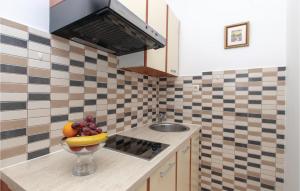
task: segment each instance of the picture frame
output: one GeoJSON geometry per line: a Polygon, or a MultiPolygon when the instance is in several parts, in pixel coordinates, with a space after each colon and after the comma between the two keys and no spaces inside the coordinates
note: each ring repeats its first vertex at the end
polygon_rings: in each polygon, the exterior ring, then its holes
{"type": "Polygon", "coordinates": [[[239,23],[231,25],[225,26],[224,33],[224,38],[225,36],[224,43],[224,48],[227,49],[234,48],[245,47],[249,46],[249,37],[250,23],[248,22],[242,22],[244,23],[239,23]]]}

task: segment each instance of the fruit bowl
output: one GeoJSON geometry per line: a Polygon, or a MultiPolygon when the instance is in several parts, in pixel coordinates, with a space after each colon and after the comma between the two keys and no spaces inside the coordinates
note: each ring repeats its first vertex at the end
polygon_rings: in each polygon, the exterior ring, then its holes
{"type": "Polygon", "coordinates": [[[92,154],[97,151],[102,147],[103,147],[104,143],[104,142],[99,144],[87,146],[71,147],[66,143],[66,138],[62,138],[61,140],[61,144],[64,149],[65,150],[73,154],[86,155],[92,154]]]}
{"type": "Polygon", "coordinates": [[[77,147],[70,147],[66,142],[66,138],[64,138],[61,140],[61,144],[64,149],[70,153],[75,154],[77,158],[72,170],[72,174],[75,176],[86,176],[92,174],[96,172],[97,166],[93,156],[94,153],[104,146],[105,143],[103,142],[99,144],[87,146],[77,147]]]}
{"type": "Polygon", "coordinates": [[[93,153],[97,151],[101,148],[108,137],[106,132],[102,132],[101,128],[97,127],[94,116],[88,115],[84,120],[80,122],[76,122],[68,121],[65,125],[62,131],[64,137],[61,141],[61,144],[64,149],[69,152],[76,155],[77,159],[72,171],[73,176],[84,176],[95,173],[97,167],[93,157],[93,153]]]}

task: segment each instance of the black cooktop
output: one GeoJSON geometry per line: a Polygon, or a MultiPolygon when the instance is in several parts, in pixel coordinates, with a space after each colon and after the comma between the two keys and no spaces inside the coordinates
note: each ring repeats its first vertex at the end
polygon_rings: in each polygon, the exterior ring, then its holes
{"type": "Polygon", "coordinates": [[[160,153],[162,151],[169,146],[169,145],[157,142],[153,142],[151,141],[133,138],[119,135],[114,135],[110,137],[109,137],[104,147],[107,148],[127,154],[135,156],[144,159],[150,160],[160,153]]]}

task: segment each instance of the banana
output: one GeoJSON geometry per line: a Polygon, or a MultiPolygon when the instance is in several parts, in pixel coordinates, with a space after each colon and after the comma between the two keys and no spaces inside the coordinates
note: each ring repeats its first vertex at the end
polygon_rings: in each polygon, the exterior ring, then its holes
{"type": "Polygon", "coordinates": [[[98,144],[107,140],[108,136],[107,133],[101,133],[101,134],[90,136],[72,137],[66,139],[66,143],[71,147],[89,146],[98,144]]]}

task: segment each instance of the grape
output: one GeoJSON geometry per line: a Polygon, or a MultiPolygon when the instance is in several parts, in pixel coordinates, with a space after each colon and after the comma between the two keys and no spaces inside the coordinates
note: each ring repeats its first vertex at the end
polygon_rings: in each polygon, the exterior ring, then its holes
{"type": "Polygon", "coordinates": [[[86,122],[85,121],[81,121],[80,123],[80,127],[83,128],[86,126],[86,122]]]}
{"type": "Polygon", "coordinates": [[[85,120],[87,122],[94,122],[94,119],[92,115],[88,115],[85,120]]]}
{"type": "Polygon", "coordinates": [[[72,126],[73,129],[79,129],[81,125],[80,124],[79,122],[75,122],[77,123],[73,123],[72,126]]]}
{"type": "Polygon", "coordinates": [[[72,128],[78,130],[77,135],[78,136],[87,136],[96,135],[102,133],[102,129],[97,127],[96,123],[95,122],[95,118],[91,115],[87,115],[84,120],[79,122],[73,123],[72,128]]]}
{"type": "Polygon", "coordinates": [[[97,128],[96,131],[98,134],[102,133],[102,129],[101,128],[97,128]]]}
{"type": "Polygon", "coordinates": [[[96,130],[96,128],[97,128],[95,123],[91,123],[90,125],[89,123],[89,128],[94,129],[92,130],[96,130]]]}
{"type": "Polygon", "coordinates": [[[82,131],[85,136],[89,136],[90,134],[90,129],[86,127],[85,128],[84,127],[82,131]]]}
{"type": "Polygon", "coordinates": [[[91,130],[90,131],[91,135],[97,135],[98,134],[97,131],[91,130]]]}

